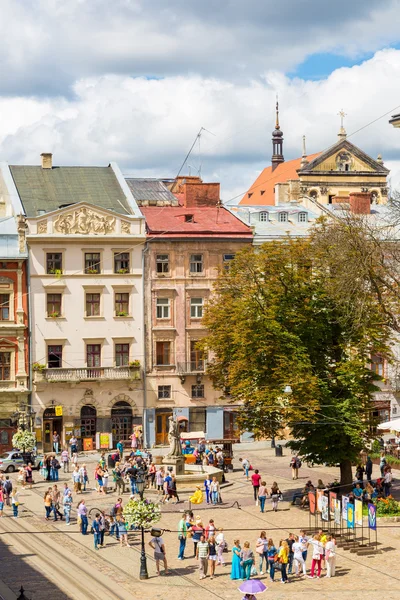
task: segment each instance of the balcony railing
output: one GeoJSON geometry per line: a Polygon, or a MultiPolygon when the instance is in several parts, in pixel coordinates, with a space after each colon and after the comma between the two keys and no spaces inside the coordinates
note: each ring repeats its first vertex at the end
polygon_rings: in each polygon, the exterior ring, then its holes
{"type": "Polygon", "coordinates": [[[108,380],[135,380],[140,379],[140,367],[97,367],[93,368],[89,367],[75,368],[50,368],[34,372],[34,382],[42,381],[55,382],[76,382],[85,381],[108,380]]]}
{"type": "Polygon", "coordinates": [[[177,373],[184,375],[191,374],[204,373],[206,369],[207,363],[205,359],[203,360],[198,360],[185,363],[177,363],[177,373]]]}

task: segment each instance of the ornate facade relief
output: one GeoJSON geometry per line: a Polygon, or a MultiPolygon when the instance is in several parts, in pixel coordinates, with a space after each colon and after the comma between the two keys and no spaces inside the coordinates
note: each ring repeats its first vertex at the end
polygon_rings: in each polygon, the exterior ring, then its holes
{"type": "Polygon", "coordinates": [[[124,233],[129,234],[130,232],[130,223],[126,221],[121,221],[121,232],[124,233]]]}
{"type": "Polygon", "coordinates": [[[37,228],[38,234],[43,234],[47,233],[47,220],[46,220],[38,223],[37,228]]]}
{"type": "Polygon", "coordinates": [[[66,234],[109,234],[115,232],[115,225],[116,221],[115,217],[105,216],[85,207],[69,212],[68,213],[64,213],[57,218],[54,224],[55,231],[66,234]]]}

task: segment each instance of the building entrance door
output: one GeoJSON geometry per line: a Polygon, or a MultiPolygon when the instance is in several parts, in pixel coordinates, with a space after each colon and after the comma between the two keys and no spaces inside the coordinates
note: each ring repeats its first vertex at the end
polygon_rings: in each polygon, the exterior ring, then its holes
{"type": "Polygon", "coordinates": [[[172,411],[168,412],[156,413],[156,445],[168,445],[168,424],[169,426],[168,420],[171,415],[172,417],[172,411]]]}
{"type": "Polygon", "coordinates": [[[55,431],[60,437],[60,450],[62,447],[62,431],[63,417],[55,417],[55,410],[53,407],[45,410],[43,418],[43,452],[46,453],[53,452],[53,435],[55,431]]]}

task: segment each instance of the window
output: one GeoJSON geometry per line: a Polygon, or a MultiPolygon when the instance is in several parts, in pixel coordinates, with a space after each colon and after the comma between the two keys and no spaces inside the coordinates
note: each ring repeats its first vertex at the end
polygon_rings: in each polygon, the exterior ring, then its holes
{"type": "Polygon", "coordinates": [[[49,345],[48,348],[48,368],[61,368],[62,366],[62,349],[63,349],[61,345],[49,345]]]}
{"type": "Polygon", "coordinates": [[[101,363],[101,348],[100,344],[88,344],[86,349],[87,359],[87,367],[99,367],[101,363]]]}
{"type": "Polygon", "coordinates": [[[171,399],[171,386],[169,385],[162,385],[158,386],[158,399],[171,399]]]}
{"type": "Polygon", "coordinates": [[[204,354],[202,350],[197,348],[198,340],[190,340],[190,371],[204,371],[204,354]]]}
{"type": "Polygon", "coordinates": [[[298,216],[298,221],[301,222],[307,222],[307,213],[303,212],[300,212],[298,216]]]}
{"type": "Polygon", "coordinates": [[[384,377],[385,373],[385,359],[381,356],[376,354],[372,354],[374,355],[371,355],[371,371],[380,376],[380,377],[384,377]]]}
{"type": "Polygon", "coordinates": [[[156,269],[157,273],[168,273],[170,269],[169,266],[169,255],[167,254],[157,254],[156,257],[156,269]]]}
{"type": "Polygon", "coordinates": [[[206,432],[206,408],[194,407],[196,408],[189,408],[189,415],[190,431],[199,431],[206,432]]]}
{"type": "Polygon", "coordinates": [[[129,344],[127,343],[118,343],[116,344],[115,345],[115,363],[117,367],[126,366],[128,366],[129,362],[129,344]]]}
{"type": "Polygon", "coordinates": [[[285,212],[282,212],[278,213],[278,221],[281,222],[287,222],[288,220],[288,214],[285,212]]]}
{"type": "Polygon", "coordinates": [[[86,316],[89,317],[99,316],[100,314],[100,294],[98,293],[87,293],[86,296],[86,316]]]}
{"type": "Polygon", "coordinates": [[[234,260],[235,256],[235,254],[225,254],[224,253],[223,258],[224,263],[228,263],[233,260],[234,260]]]}
{"type": "Polygon", "coordinates": [[[115,315],[124,317],[129,315],[129,294],[128,292],[125,292],[121,293],[116,293],[115,296],[115,315]]]}
{"type": "Polygon", "coordinates": [[[124,253],[115,253],[114,256],[114,272],[117,273],[123,274],[124,273],[128,273],[130,269],[130,257],[128,252],[124,253]]]}
{"type": "Polygon", "coordinates": [[[262,222],[267,222],[268,220],[268,212],[261,212],[259,216],[259,220],[262,222]]]}
{"type": "Polygon", "coordinates": [[[61,294],[47,294],[47,316],[50,317],[56,317],[61,316],[61,294]]]}
{"type": "Polygon", "coordinates": [[[194,384],[196,385],[192,385],[192,398],[204,398],[204,385],[202,384],[194,384]]]}
{"type": "Polygon", "coordinates": [[[169,319],[170,317],[170,302],[169,298],[157,298],[156,305],[156,318],[159,319],[169,319]]]}
{"type": "Polygon", "coordinates": [[[203,271],[203,255],[201,254],[192,254],[190,257],[190,273],[202,273],[203,271]]]}
{"type": "Polygon", "coordinates": [[[0,321],[5,321],[9,320],[10,316],[10,295],[8,294],[0,294],[0,321]]]}
{"type": "Polygon", "coordinates": [[[0,380],[10,380],[11,374],[11,353],[9,352],[0,352],[0,380]]]}
{"type": "Polygon", "coordinates": [[[62,272],[62,253],[47,253],[46,256],[46,270],[47,274],[54,274],[58,272],[62,272]]]}
{"type": "Polygon", "coordinates": [[[85,273],[88,274],[99,274],[100,272],[100,253],[85,253],[85,273]]]}
{"type": "Polygon", "coordinates": [[[171,342],[156,342],[156,365],[170,365],[171,355],[171,342]]]}
{"type": "Polygon", "coordinates": [[[190,305],[190,314],[191,318],[202,318],[203,316],[203,298],[191,298],[190,305]]]}

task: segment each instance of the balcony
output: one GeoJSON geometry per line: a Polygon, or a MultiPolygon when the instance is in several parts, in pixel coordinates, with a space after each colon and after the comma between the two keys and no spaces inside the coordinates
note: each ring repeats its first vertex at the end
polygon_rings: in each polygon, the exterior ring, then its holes
{"type": "Polygon", "coordinates": [[[181,375],[188,375],[193,374],[204,373],[206,369],[206,359],[198,359],[198,360],[185,363],[177,363],[177,372],[181,375]]]}
{"type": "Polygon", "coordinates": [[[125,366],[127,367],[99,367],[93,368],[89,367],[75,368],[50,368],[34,371],[34,383],[46,382],[51,383],[75,383],[84,382],[103,381],[140,380],[141,376],[141,372],[140,367],[125,366]]]}

